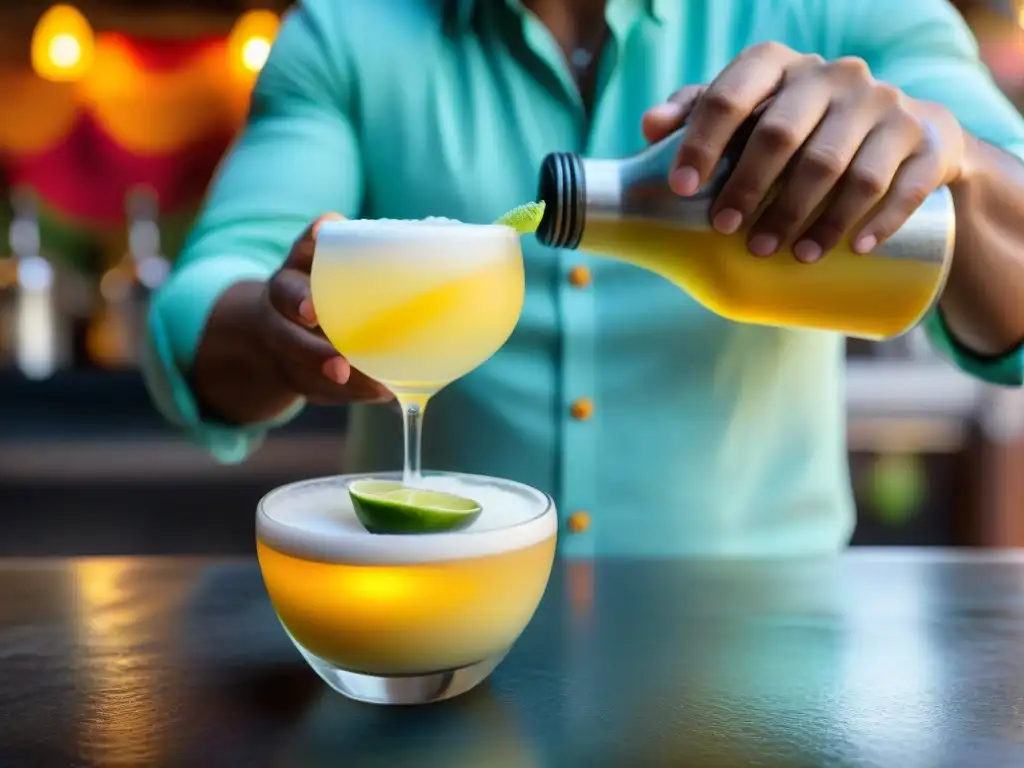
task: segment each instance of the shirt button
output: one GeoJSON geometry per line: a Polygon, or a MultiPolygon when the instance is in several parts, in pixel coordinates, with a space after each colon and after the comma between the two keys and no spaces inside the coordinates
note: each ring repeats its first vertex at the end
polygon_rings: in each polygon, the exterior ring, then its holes
{"type": "Polygon", "coordinates": [[[592,400],[586,397],[575,400],[570,407],[570,414],[573,419],[580,421],[588,420],[593,415],[594,407],[592,400]]]}
{"type": "Polygon", "coordinates": [[[591,522],[591,517],[586,511],[580,510],[571,514],[568,520],[568,527],[571,533],[583,533],[589,529],[591,522]]]}
{"type": "Polygon", "coordinates": [[[591,281],[591,274],[589,269],[580,265],[572,268],[568,275],[569,283],[574,287],[579,288],[583,288],[589,285],[591,281]]]}

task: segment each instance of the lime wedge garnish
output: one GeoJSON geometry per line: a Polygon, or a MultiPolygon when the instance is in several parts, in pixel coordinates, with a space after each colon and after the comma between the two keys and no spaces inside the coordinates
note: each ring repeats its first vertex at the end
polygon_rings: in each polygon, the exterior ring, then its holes
{"type": "Polygon", "coordinates": [[[535,233],[540,224],[546,208],[546,203],[542,201],[527,203],[519,206],[506,213],[497,220],[494,224],[512,227],[521,235],[525,235],[535,233]]]}
{"type": "Polygon", "coordinates": [[[482,510],[480,504],[470,499],[448,493],[405,487],[399,482],[370,479],[354,481],[348,488],[357,518],[370,533],[381,534],[422,534],[455,531],[469,526],[478,518],[482,510]]]}

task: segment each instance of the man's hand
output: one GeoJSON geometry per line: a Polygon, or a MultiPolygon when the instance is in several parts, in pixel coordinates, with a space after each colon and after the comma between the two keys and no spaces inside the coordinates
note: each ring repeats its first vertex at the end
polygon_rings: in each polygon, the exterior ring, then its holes
{"type": "Polygon", "coordinates": [[[710,85],[684,88],[645,114],[642,126],[648,141],[658,141],[685,123],[689,127],[670,176],[671,189],[683,196],[692,195],[708,180],[733,135],[748,118],[757,115],[751,138],[713,205],[711,215],[713,228],[726,235],[747,228],[749,250],[757,256],[769,256],[788,245],[797,259],[811,264],[848,237],[855,252],[867,253],[894,234],[935,188],[955,182],[963,172],[966,138],[956,119],[942,106],[915,101],[892,86],[874,79],[864,61],[851,57],[829,62],[816,55],[803,55],[780,44],[768,43],[751,47],[736,57],[710,85]]]}
{"type": "Polygon", "coordinates": [[[326,214],[312,223],[296,241],[281,268],[265,284],[241,283],[229,289],[217,303],[208,322],[196,356],[194,386],[203,408],[224,422],[242,424],[257,422],[276,416],[301,396],[318,405],[390,401],[394,396],[384,386],[352,368],[319,330],[310,294],[310,274],[317,231],[324,221],[343,218],[336,214],[326,214]]]}
{"type": "Polygon", "coordinates": [[[317,232],[324,221],[343,219],[339,214],[326,214],[314,222],[294,244],[285,262],[267,283],[263,316],[264,338],[268,352],[276,361],[282,377],[294,392],[317,404],[389,401],[393,396],[385,387],[351,367],[319,330],[310,292],[310,275],[317,232]]]}

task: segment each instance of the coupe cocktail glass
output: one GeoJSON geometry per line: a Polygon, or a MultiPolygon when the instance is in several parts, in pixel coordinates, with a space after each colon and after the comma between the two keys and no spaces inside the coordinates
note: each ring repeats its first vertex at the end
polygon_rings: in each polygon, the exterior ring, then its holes
{"type": "Polygon", "coordinates": [[[420,480],[425,487],[473,498],[482,505],[482,514],[470,527],[457,532],[419,535],[385,535],[368,533],[357,520],[346,488],[363,475],[352,475],[313,479],[277,488],[262,499],[257,512],[257,551],[263,578],[276,613],[295,645],[312,667],[332,688],[351,698],[372,703],[409,704],[443,700],[472,689],[490,674],[531,620],[546,587],[555,553],[557,514],[551,497],[524,484],[480,476],[427,472],[420,480]]]}
{"type": "Polygon", "coordinates": [[[397,397],[404,415],[405,454],[403,483],[417,486],[420,473],[420,435],[424,410],[430,397],[449,383],[481,365],[507,341],[519,319],[524,297],[524,272],[519,236],[513,228],[497,225],[471,225],[444,219],[409,220],[350,220],[325,222],[318,233],[311,276],[312,296],[320,327],[338,351],[358,370],[386,385],[397,397]]]}

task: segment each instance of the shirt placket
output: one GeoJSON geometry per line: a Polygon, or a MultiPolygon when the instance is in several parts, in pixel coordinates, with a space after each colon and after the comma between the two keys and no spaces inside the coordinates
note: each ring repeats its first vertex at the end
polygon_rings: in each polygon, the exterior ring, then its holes
{"type": "MultiPolygon", "coordinates": [[[[558,469],[561,525],[560,551],[570,558],[586,558],[595,555],[599,518],[597,504],[599,449],[597,431],[601,410],[598,394],[597,296],[593,260],[584,253],[566,250],[556,252],[559,268],[556,295],[560,336],[558,389],[560,396],[558,469]]],[[[620,44],[637,18],[638,0],[614,0],[609,5],[607,15],[612,34],[602,58],[597,109],[588,130],[582,102],[556,44],[545,29],[534,19],[523,18],[525,40],[534,52],[551,70],[567,105],[575,113],[584,152],[590,153],[590,141],[599,134],[601,115],[608,107],[600,93],[608,87],[620,44]]],[[[508,0],[511,7],[520,7],[516,0],[508,0]]]]}
{"type": "Polygon", "coordinates": [[[560,456],[561,495],[563,527],[562,552],[570,557],[589,557],[595,553],[595,527],[600,522],[594,518],[598,443],[596,432],[599,405],[596,395],[596,300],[590,259],[579,252],[563,251],[559,254],[560,264],[559,299],[561,327],[560,389],[562,396],[560,420],[562,436],[560,456]]]}
{"type": "MultiPolygon", "coordinates": [[[[595,261],[600,261],[578,251],[561,251],[560,259],[559,303],[562,323],[561,370],[562,413],[561,490],[563,525],[562,552],[571,558],[586,558],[596,554],[599,528],[601,524],[598,495],[599,491],[600,451],[610,449],[601,445],[598,436],[602,407],[599,397],[600,354],[598,332],[598,300],[595,261]]],[[[606,121],[618,117],[607,113],[615,108],[614,72],[622,46],[637,18],[638,6],[636,0],[612,0],[607,7],[607,18],[612,33],[602,57],[597,98],[584,152],[589,155],[595,154],[606,121]]]]}

